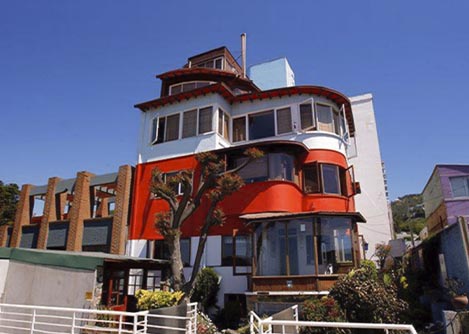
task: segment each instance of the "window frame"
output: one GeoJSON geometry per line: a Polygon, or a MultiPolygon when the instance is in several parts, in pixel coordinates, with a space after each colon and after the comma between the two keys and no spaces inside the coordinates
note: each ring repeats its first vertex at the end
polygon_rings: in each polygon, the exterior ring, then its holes
{"type": "Polygon", "coordinates": [[[238,233],[238,229],[234,229],[232,236],[222,236],[221,241],[222,242],[221,249],[221,266],[227,267],[232,266],[233,272],[233,276],[242,276],[251,275],[253,271],[253,239],[252,241],[253,236],[252,234],[242,233],[238,233]],[[236,260],[237,260],[236,249],[236,244],[237,238],[245,238],[247,247],[250,247],[250,264],[244,265],[239,265],[239,267],[250,268],[244,272],[238,272],[237,269],[238,266],[236,260]],[[232,244],[232,254],[227,257],[224,250],[225,240],[231,240],[232,244]],[[223,260],[227,258],[232,260],[230,264],[223,260]]]}
{"type": "Polygon", "coordinates": [[[300,131],[306,132],[311,131],[317,131],[317,119],[316,112],[315,108],[316,104],[313,98],[311,98],[307,100],[298,104],[297,108],[298,112],[298,116],[300,124],[300,131]],[[311,107],[311,112],[312,124],[310,127],[304,128],[303,127],[301,116],[301,105],[305,105],[310,103],[311,107]]]}
{"type": "Polygon", "coordinates": [[[467,175],[462,175],[458,176],[452,176],[448,178],[449,180],[451,191],[452,198],[458,199],[461,198],[468,198],[469,196],[469,176],[467,175]],[[452,180],[456,180],[454,179],[464,179],[464,186],[465,192],[466,194],[462,196],[455,196],[454,191],[452,180]]]}
{"type": "Polygon", "coordinates": [[[221,107],[218,107],[217,116],[217,128],[216,130],[217,134],[227,141],[231,143],[230,136],[230,128],[231,118],[228,114],[228,113],[224,111],[221,107]],[[228,120],[227,127],[226,129],[228,133],[225,133],[225,128],[226,120],[228,120]]]}
{"type": "Polygon", "coordinates": [[[170,96],[180,94],[186,92],[192,91],[193,90],[211,85],[215,83],[214,81],[204,80],[191,80],[193,81],[178,82],[180,83],[173,84],[169,86],[168,92],[168,96],[170,96]],[[188,84],[192,84],[190,83],[194,83],[194,88],[190,90],[186,90],[186,91],[183,89],[184,85],[188,84]],[[178,93],[173,94],[172,89],[177,86],[181,86],[181,91],[178,93]],[[198,83],[208,83],[207,85],[198,87],[197,86],[198,83]]]}
{"type": "Polygon", "coordinates": [[[351,165],[346,168],[342,167],[342,166],[327,162],[314,161],[310,163],[304,164],[302,170],[302,189],[303,193],[311,195],[311,194],[315,194],[332,195],[345,197],[349,198],[357,194],[355,178],[354,167],[355,166],[351,165]],[[337,183],[338,189],[338,193],[325,191],[324,175],[323,168],[324,165],[332,166],[336,168],[337,183]],[[315,166],[317,172],[318,192],[310,192],[306,191],[306,180],[305,169],[312,166],[315,166]],[[349,185],[351,185],[351,193],[349,193],[349,185]],[[349,184],[348,179],[351,179],[349,184]],[[349,178],[346,176],[349,175],[349,178]]]}

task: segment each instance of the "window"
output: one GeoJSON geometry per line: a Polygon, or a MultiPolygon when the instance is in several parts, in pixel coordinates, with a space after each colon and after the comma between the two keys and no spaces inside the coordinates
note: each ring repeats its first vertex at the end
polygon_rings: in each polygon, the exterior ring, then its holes
{"type": "Polygon", "coordinates": [[[352,240],[352,226],[350,218],[320,217],[317,232],[317,240],[318,264],[319,274],[328,273],[332,270],[332,273],[336,273],[337,264],[353,261],[352,240]],[[327,267],[332,266],[332,268],[327,267]]]}
{"type": "Polygon", "coordinates": [[[213,59],[203,62],[196,65],[194,66],[197,67],[208,68],[223,69],[223,58],[221,57],[213,59]]]}
{"type": "Polygon", "coordinates": [[[186,138],[188,137],[195,136],[196,135],[197,127],[197,109],[193,110],[187,111],[183,113],[183,125],[182,138],[186,138]]]}
{"type": "MultiPolygon", "coordinates": [[[[347,177],[348,172],[353,171],[353,165],[346,169],[335,165],[314,163],[303,167],[303,186],[305,193],[319,193],[336,194],[345,196],[349,196],[348,184],[354,180],[350,173],[350,181],[347,177]]],[[[352,195],[354,195],[355,191],[352,191],[352,195]]]]}
{"type": "Polygon", "coordinates": [[[224,138],[228,141],[229,141],[229,122],[230,120],[228,114],[225,113],[222,109],[218,109],[218,133],[224,138]]]}
{"type": "Polygon", "coordinates": [[[171,85],[169,91],[169,95],[173,95],[178,94],[184,92],[190,91],[199,88],[201,88],[214,83],[210,81],[194,81],[192,82],[188,82],[171,85]]]}
{"type": "MultiPolygon", "coordinates": [[[[269,180],[277,180],[294,181],[294,176],[295,172],[294,165],[294,157],[288,154],[282,153],[269,153],[260,158],[256,159],[252,161],[238,172],[238,175],[247,183],[257,182],[269,180]]],[[[239,166],[248,159],[244,157],[234,159],[234,167],[239,166]]]]}
{"type": "Polygon", "coordinates": [[[300,115],[301,129],[304,130],[311,130],[315,129],[315,120],[313,112],[313,105],[310,101],[309,103],[304,103],[299,105],[300,115]]]}
{"type": "Polygon", "coordinates": [[[288,108],[277,109],[276,111],[277,115],[277,134],[282,134],[292,132],[292,126],[291,111],[290,107],[286,107],[288,108]]]}
{"type": "Polygon", "coordinates": [[[243,141],[246,140],[246,117],[243,117],[239,118],[233,119],[233,142],[243,141]]]}
{"type": "Polygon", "coordinates": [[[320,104],[316,104],[317,115],[318,119],[318,130],[323,131],[333,132],[333,123],[332,110],[330,106],[320,104]]]}
{"type": "Polygon", "coordinates": [[[251,237],[246,235],[237,235],[233,236],[222,236],[222,266],[233,266],[235,271],[234,273],[243,274],[250,273],[250,268],[248,269],[244,268],[244,269],[237,267],[250,267],[252,263],[252,252],[251,237]]]}
{"type": "Polygon", "coordinates": [[[451,188],[452,190],[452,194],[454,198],[461,197],[469,197],[469,176],[462,176],[460,177],[450,177],[451,188]]]}
{"type": "Polygon", "coordinates": [[[150,142],[153,146],[155,144],[164,142],[165,126],[166,122],[166,118],[164,117],[156,117],[152,119],[151,135],[150,142]]]}
{"type": "Polygon", "coordinates": [[[201,134],[206,133],[212,131],[212,112],[213,108],[211,106],[205,108],[199,109],[199,128],[198,133],[201,134]]]}
{"type": "MultiPolygon", "coordinates": [[[[155,247],[154,254],[153,258],[158,259],[170,260],[170,253],[168,244],[163,240],[155,240],[155,247]]],[[[190,254],[191,242],[190,238],[181,238],[180,241],[181,258],[184,266],[190,266],[190,254]]]]}
{"type": "Polygon", "coordinates": [[[163,175],[163,179],[166,184],[170,185],[173,191],[178,195],[182,195],[184,191],[184,187],[182,183],[180,182],[178,182],[173,178],[180,172],[178,171],[174,172],[166,173],[163,175]]]}
{"type": "Polygon", "coordinates": [[[165,141],[169,141],[176,140],[179,138],[179,121],[180,115],[178,114],[174,114],[176,115],[167,116],[166,119],[166,128],[165,141]]]}
{"type": "Polygon", "coordinates": [[[249,139],[252,140],[275,136],[274,110],[253,114],[248,115],[249,133],[249,139]]]}

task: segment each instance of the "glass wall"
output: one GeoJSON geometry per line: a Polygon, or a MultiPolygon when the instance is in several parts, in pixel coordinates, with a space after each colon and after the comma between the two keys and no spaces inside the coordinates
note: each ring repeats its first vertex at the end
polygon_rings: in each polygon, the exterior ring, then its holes
{"type": "Polygon", "coordinates": [[[338,268],[341,264],[349,264],[353,262],[352,239],[352,223],[350,218],[338,217],[322,217],[272,222],[265,222],[258,225],[255,232],[255,254],[257,262],[257,269],[256,276],[313,275],[333,274],[337,272],[338,268]]]}
{"type": "MultiPolygon", "coordinates": [[[[282,153],[268,153],[261,158],[254,160],[238,172],[241,178],[247,183],[271,180],[279,180],[294,181],[294,157],[288,154],[282,153]]],[[[234,159],[234,165],[238,166],[245,162],[247,158],[243,157],[234,159]]]]}

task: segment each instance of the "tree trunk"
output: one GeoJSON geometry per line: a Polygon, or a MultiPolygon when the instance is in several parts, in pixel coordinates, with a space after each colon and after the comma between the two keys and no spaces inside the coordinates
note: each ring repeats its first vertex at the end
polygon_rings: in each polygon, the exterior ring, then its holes
{"type": "Polygon", "coordinates": [[[183,265],[180,246],[180,233],[175,233],[171,237],[167,237],[168,246],[170,254],[171,265],[172,281],[173,279],[172,285],[174,290],[178,291],[182,289],[185,283],[184,271],[183,270],[183,265]]]}

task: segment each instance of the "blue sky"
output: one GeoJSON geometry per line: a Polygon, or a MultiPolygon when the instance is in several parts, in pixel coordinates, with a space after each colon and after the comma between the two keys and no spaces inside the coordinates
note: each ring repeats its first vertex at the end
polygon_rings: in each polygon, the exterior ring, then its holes
{"type": "Polygon", "coordinates": [[[160,84],[154,75],[182,66],[189,56],[223,45],[227,46],[236,57],[240,52],[239,34],[247,32],[247,65],[286,55],[295,73],[297,84],[322,85],[336,89],[350,96],[373,92],[383,160],[386,164],[391,198],[421,192],[436,163],[469,163],[468,135],[469,113],[469,30],[466,17],[469,7],[468,1],[287,1],[114,1],[32,1],[0,1],[0,180],[5,182],[45,184],[49,176],[74,177],[77,171],[86,170],[99,174],[115,171],[121,164],[135,164],[139,113],[133,104],[158,97],[160,84]]]}

